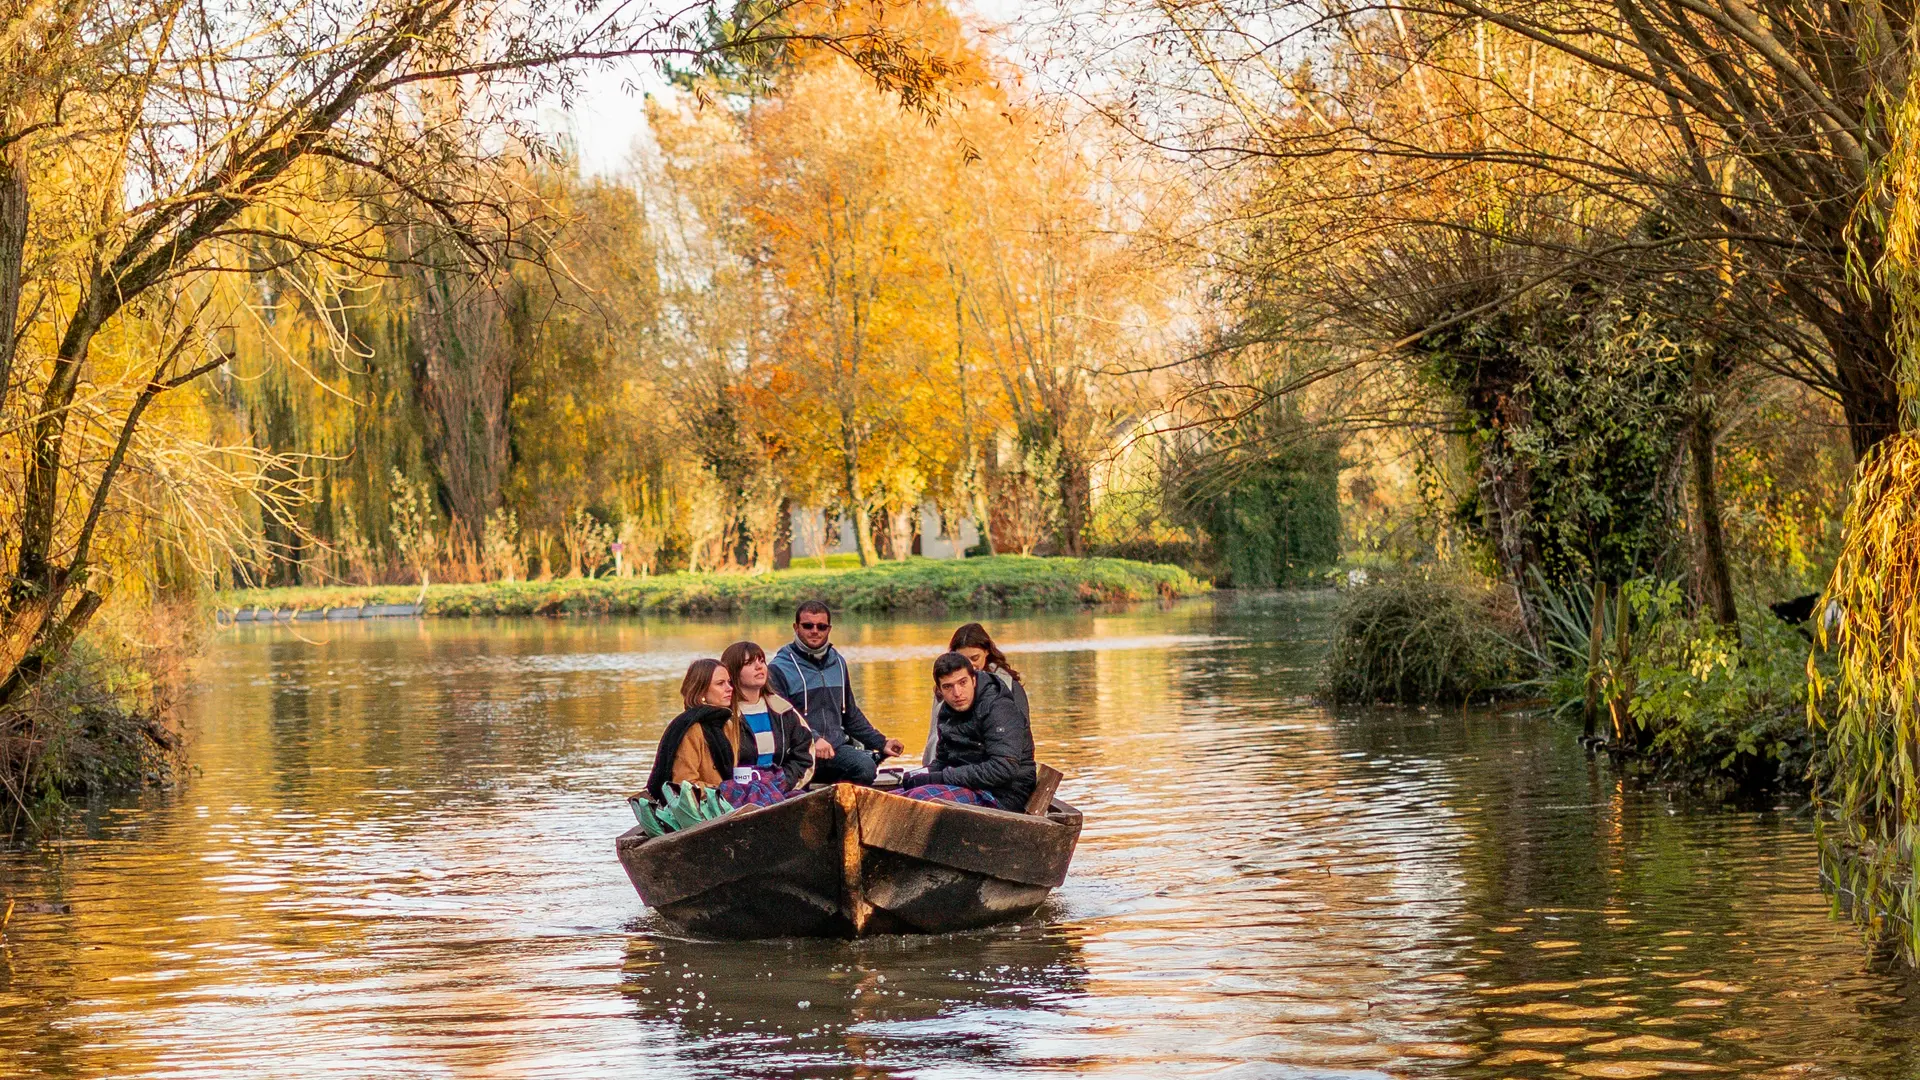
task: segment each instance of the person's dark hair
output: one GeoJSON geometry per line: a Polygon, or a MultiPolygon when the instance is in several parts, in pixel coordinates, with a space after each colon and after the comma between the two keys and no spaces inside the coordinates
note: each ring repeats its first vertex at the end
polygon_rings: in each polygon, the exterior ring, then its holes
{"type": "Polygon", "coordinates": [[[957,672],[964,670],[972,673],[973,669],[971,662],[964,656],[956,652],[947,652],[938,657],[934,663],[933,674],[936,685],[943,679],[957,672]]]}
{"type": "Polygon", "coordinates": [[[816,613],[827,616],[831,622],[832,612],[824,601],[816,599],[811,599],[802,602],[796,609],[794,622],[798,623],[803,615],[810,613],[816,613]]]}
{"type": "Polygon", "coordinates": [[[690,709],[705,704],[705,697],[712,684],[714,672],[722,666],[719,660],[708,658],[703,658],[692,662],[684,678],[681,690],[684,707],[690,709]]]}
{"type": "Polygon", "coordinates": [[[1007,673],[1016,682],[1023,682],[1020,673],[1010,665],[982,624],[978,622],[971,622],[956,629],[949,643],[949,650],[956,652],[963,648],[980,648],[987,654],[989,668],[997,668],[1007,673]]]}
{"type": "MultiPolygon", "coordinates": [[[[754,661],[763,661],[767,658],[764,650],[753,641],[741,641],[728,646],[721,655],[719,664],[726,668],[735,689],[731,709],[736,720],[741,716],[740,674],[743,668],[754,661]]],[[[761,691],[763,697],[770,691],[764,686],[761,691]]]]}

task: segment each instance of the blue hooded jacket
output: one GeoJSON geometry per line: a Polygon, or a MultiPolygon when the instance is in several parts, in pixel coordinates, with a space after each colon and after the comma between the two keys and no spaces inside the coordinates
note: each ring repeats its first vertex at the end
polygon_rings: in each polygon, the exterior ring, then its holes
{"type": "Polygon", "coordinates": [[[780,648],[769,663],[771,689],[796,707],[815,733],[836,745],[855,743],[875,751],[885,748],[886,737],[869,722],[855,701],[846,663],[830,643],[823,659],[817,661],[793,641],[780,648]]]}

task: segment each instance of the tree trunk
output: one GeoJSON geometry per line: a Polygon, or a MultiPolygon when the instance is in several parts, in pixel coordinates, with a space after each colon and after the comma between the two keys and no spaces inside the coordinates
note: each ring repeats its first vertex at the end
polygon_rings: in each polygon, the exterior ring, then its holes
{"type": "Polygon", "coordinates": [[[1085,534],[1090,516],[1091,486],[1090,468],[1086,462],[1062,444],[1060,448],[1059,489],[1062,506],[1059,530],[1059,548],[1062,555],[1080,557],[1086,555],[1085,534]]]}
{"type": "Polygon", "coordinates": [[[1527,478],[1504,454],[1497,443],[1485,451],[1480,485],[1490,517],[1490,531],[1494,538],[1497,559],[1516,596],[1520,610],[1523,633],[1536,652],[1541,648],[1538,617],[1526,593],[1527,574],[1531,564],[1522,526],[1522,516],[1526,511],[1527,478]]]}
{"type": "Polygon", "coordinates": [[[1726,548],[1720,499],[1715,480],[1715,448],[1717,433],[1711,406],[1699,395],[1700,404],[1689,433],[1694,510],[1696,517],[1695,568],[1699,602],[1723,627],[1737,628],[1738,618],[1726,548]]]}
{"type": "Polygon", "coordinates": [[[912,553],[914,538],[914,518],[916,508],[910,506],[905,508],[887,511],[891,546],[891,557],[897,561],[906,561],[912,553]]]}
{"type": "Polygon", "coordinates": [[[855,531],[860,563],[863,567],[877,565],[879,554],[875,543],[871,520],[873,510],[859,480],[858,439],[847,424],[843,423],[844,488],[855,531]]]}
{"type": "MultiPolygon", "coordinates": [[[[22,637],[27,643],[27,650],[15,660],[9,649],[9,662],[0,671],[6,672],[0,682],[0,709],[10,705],[49,671],[64,661],[78,635],[90,621],[102,603],[102,595],[89,590],[83,591],[64,617],[56,621],[49,618],[54,608],[54,602],[30,606],[38,610],[20,613],[29,617],[34,625],[31,635],[22,637]]],[[[9,618],[4,640],[10,647],[16,638],[14,620],[9,618]]]]}
{"type": "MultiPolygon", "coordinates": [[[[1849,440],[1856,462],[1882,440],[1900,431],[1901,410],[1897,377],[1899,360],[1892,338],[1894,319],[1887,290],[1878,283],[1868,281],[1856,290],[1850,283],[1835,304],[1822,304],[1789,291],[1789,297],[1802,309],[1828,346],[1837,387],[1815,387],[1834,391],[1847,423],[1849,440]]],[[[1858,236],[1856,256],[1864,266],[1877,266],[1882,248],[1877,235],[1858,236]]],[[[1831,272],[1840,276],[1843,268],[1835,267],[1831,272]]]]}
{"type": "Polygon", "coordinates": [[[776,570],[788,569],[791,565],[793,544],[792,527],[792,514],[793,510],[791,498],[783,496],[779,502],[774,538],[771,567],[776,570]]]}
{"type": "Polygon", "coordinates": [[[983,458],[975,463],[970,495],[973,512],[977,524],[981,544],[987,556],[998,554],[993,534],[989,486],[992,471],[997,467],[997,447],[990,443],[983,458]]]}
{"type": "Polygon", "coordinates": [[[11,389],[13,366],[17,351],[18,313],[24,267],[24,248],[29,224],[30,206],[25,177],[10,153],[0,152],[0,413],[4,410],[11,389]]]}
{"type": "Polygon", "coordinates": [[[1856,462],[1883,439],[1899,432],[1900,418],[1898,388],[1891,374],[1898,363],[1892,348],[1885,338],[1852,337],[1838,342],[1829,334],[1829,341],[1834,344],[1834,360],[1842,385],[1839,398],[1848,427],[1849,440],[1856,462]]]}

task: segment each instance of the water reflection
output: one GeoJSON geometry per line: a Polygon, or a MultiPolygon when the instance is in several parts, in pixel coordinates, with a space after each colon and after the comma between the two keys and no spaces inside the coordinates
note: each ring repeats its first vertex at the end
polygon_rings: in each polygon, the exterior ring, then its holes
{"type": "Polygon", "coordinates": [[[1054,1056],[1048,1046],[1063,1026],[1061,1019],[1086,992],[1088,974],[1079,957],[1078,926],[1041,924],[972,934],[927,938],[878,938],[852,943],[792,940],[750,943],[689,942],[654,936],[638,936],[627,951],[621,986],[645,1026],[670,1034],[687,1062],[713,1066],[726,1075],[828,1075],[858,1067],[865,1076],[936,1070],[944,1065],[1055,1067],[1076,1064],[1076,1056],[1054,1056]]]}
{"type": "MultiPolygon", "coordinates": [[[[676,667],[738,638],[783,641],[780,622],[537,621],[252,627],[223,634],[204,671],[193,723],[195,779],[179,792],[90,807],[59,840],[0,853],[0,892],[30,902],[0,940],[0,1073],[63,1076],[947,1076],[1065,1071],[1127,1076],[1494,1077],[1825,1076],[1888,1080],[1920,1074],[1920,1006],[1907,976],[1873,967],[1820,895],[1808,822],[1790,811],[1720,811],[1625,788],[1578,752],[1569,730],[1515,713],[1329,712],[1309,700],[1321,608],[1295,598],[1254,609],[1207,606],[995,620],[1033,692],[1038,742],[1088,819],[1072,875],[1033,925],[949,938],[723,944],[679,941],[646,918],[610,851],[672,698],[676,667]]],[[[926,665],[952,626],[912,620],[841,624],[864,705],[889,733],[916,743],[928,717],[926,665]]]]}

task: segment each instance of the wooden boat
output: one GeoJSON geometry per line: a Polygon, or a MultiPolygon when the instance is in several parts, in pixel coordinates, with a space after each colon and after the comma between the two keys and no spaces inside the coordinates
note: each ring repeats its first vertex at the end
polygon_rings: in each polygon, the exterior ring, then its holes
{"type": "Polygon", "coordinates": [[[743,809],[683,831],[649,839],[637,826],[616,839],[617,855],[643,901],[674,927],[705,938],[746,939],[792,936],[851,937],[881,934],[955,932],[1022,918],[1032,913],[1065,878],[1083,821],[1078,810],[1051,797],[1061,774],[1043,765],[1032,807],[1044,807],[1044,813],[1024,813],[905,798],[888,792],[845,784],[819,789],[770,807],[743,809]]]}

